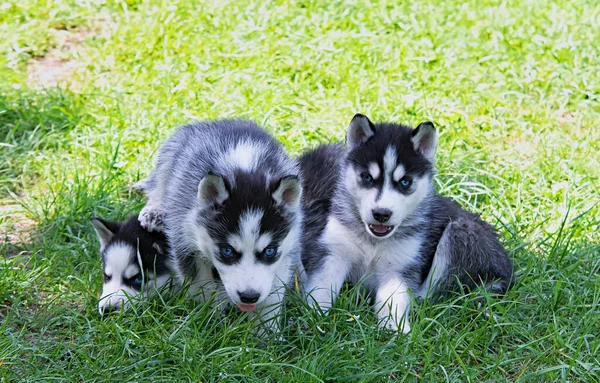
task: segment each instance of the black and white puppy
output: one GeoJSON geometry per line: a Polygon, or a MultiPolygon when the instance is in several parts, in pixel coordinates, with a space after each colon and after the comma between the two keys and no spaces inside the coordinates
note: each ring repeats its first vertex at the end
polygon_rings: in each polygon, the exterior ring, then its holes
{"type": "Polygon", "coordinates": [[[347,147],[336,145],[322,146],[303,155],[300,160],[304,194],[302,202],[305,214],[302,259],[307,274],[306,291],[313,295],[310,301],[327,311],[337,297],[344,282],[363,282],[372,293],[382,325],[405,333],[411,330],[407,318],[410,306],[408,290],[424,297],[430,290],[451,287],[455,280],[468,287],[484,284],[493,292],[504,293],[510,285],[513,270],[511,262],[498,239],[494,228],[475,215],[466,211],[450,199],[439,196],[434,190],[434,157],[437,145],[437,134],[432,123],[424,122],[415,129],[399,124],[387,123],[374,124],[366,117],[357,113],[350,124],[347,134],[347,147]]]}
{"type": "Polygon", "coordinates": [[[215,304],[232,303],[244,312],[261,312],[261,319],[275,329],[272,319],[279,312],[286,286],[291,280],[294,270],[300,263],[300,236],[302,213],[300,205],[301,190],[298,165],[287,156],[280,144],[262,128],[252,122],[241,120],[223,120],[196,123],[181,127],[163,143],[159,150],[154,170],[149,177],[135,185],[146,193],[148,201],[138,217],[142,225],[150,230],[164,230],[171,246],[170,255],[179,281],[191,281],[188,292],[204,302],[215,296],[215,304]],[[214,277],[215,268],[221,280],[214,277]]]}
{"type": "Polygon", "coordinates": [[[124,221],[116,222],[95,218],[90,221],[99,239],[103,273],[103,286],[102,295],[98,305],[100,314],[110,311],[129,308],[130,300],[143,293],[151,295],[168,283],[172,275],[167,254],[169,247],[164,234],[157,232],[149,232],[141,226],[136,215],[124,221]]]}

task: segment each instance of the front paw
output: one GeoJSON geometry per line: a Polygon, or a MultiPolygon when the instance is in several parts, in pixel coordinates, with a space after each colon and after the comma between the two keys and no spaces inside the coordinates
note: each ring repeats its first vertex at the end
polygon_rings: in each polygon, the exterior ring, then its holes
{"type": "Polygon", "coordinates": [[[164,232],[164,212],[147,206],[143,208],[138,217],[138,219],[142,227],[151,232],[155,231],[158,232],[164,232]]]}
{"type": "Polygon", "coordinates": [[[332,306],[331,294],[324,293],[324,292],[319,290],[315,291],[311,294],[306,295],[306,300],[311,309],[317,312],[319,312],[326,316],[329,312],[332,306]]]}

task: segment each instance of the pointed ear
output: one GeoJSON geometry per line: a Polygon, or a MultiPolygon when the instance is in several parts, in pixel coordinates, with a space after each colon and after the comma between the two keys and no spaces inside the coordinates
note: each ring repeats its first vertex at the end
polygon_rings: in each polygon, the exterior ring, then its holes
{"type": "Polygon", "coordinates": [[[272,197],[278,206],[283,206],[293,211],[295,211],[299,206],[301,194],[301,186],[298,177],[294,175],[282,177],[273,187],[272,197]]]}
{"type": "Polygon", "coordinates": [[[229,192],[224,180],[221,176],[209,172],[200,182],[198,188],[198,200],[201,205],[204,206],[212,204],[221,205],[229,198],[229,192]]]}
{"type": "Polygon", "coordinates": [[[423,122],[417,126],[417,128],[413,130],[412,135],[412,140],[414,147],[416,151],[421,153],[428,159],[433,163],[437,146],[437,133],[432,122],[423,122]]]}
{"type": "Polygon", "coordinates": [[[100,218],[92,218],[91,221],[93,227],[98,237],[100,245],[102,251],[110,241],[117,231],[119,230],[120,224],[119,222],[106,221],[100,218]]]}
{"type": "Polygon", "coordinates": [[[367,140],[375,134],[375,128],[372,122],[365,116],[361,114],[356,114],[351,121],[347,133],[346,140],[347,146],[351,149],[355,148],[355,147],[365,143],[367,140]]]}

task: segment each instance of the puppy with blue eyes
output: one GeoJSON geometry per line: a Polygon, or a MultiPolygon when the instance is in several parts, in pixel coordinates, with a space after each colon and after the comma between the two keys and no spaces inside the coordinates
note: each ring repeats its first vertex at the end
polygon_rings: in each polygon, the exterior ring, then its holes
{"type": "Polygon", "coordinates": [[[100,250],[103,272],[103,286],[102,295],[98,305],[98,309],[101,315],[111,311],[115,311],[128,308],[133,298],[141,294],[152,295],[168,283],[171,278],[172,274],[167,255],[169,247],[164,234],[157,232],[149,232],[141,226],[136,215],[124,221],[118,222],[108,221],[98,218],[93,218],[91,222],[100,242],[100,250]]]}
{"type": "Polygon", "coordinates": [[[140,223],[148,230],[164,230],[171,246],[169,254],[179,283],[189,282],[188,294],[200,301],[211,301],[220,306],[235,305],[240,310],[259,317],[262,329],[279,330],[279,315],[286,292],[295,270],[300,264],[300,234],[302,218],[300,177],[297,163],[288,157],[280,144],[261,127],[252,122],[243,120],[201,121],[179,128],[161,146],[157,155],[155,168],[148,177],[136,185],[149,199],[139,216],[140,223]]]}
{"type": "Polygon", "coordinates": [[[482,286],[494,293],[504,294],[512,283],[512,264],[493,227],[478,216],[467,211],[450,199],[437,194],[434,187],[435,161],[437,133],[432,123],[424,122],[414,128],[394,123],[373,123],[364,115],[356,114],[348,127],[346,145],[325,145],[304,154],[300,159],[303,182],[303,197],[304,221],[302,259],[307,275],[306,291],[311,294],[309,302],[327,313],[338,296],[344,282],[361,283],[373,296],[381,327],[405,333],[410,331],[408,317],[410,306],[409,291],[420,297],[439,291],[482,286]]]}

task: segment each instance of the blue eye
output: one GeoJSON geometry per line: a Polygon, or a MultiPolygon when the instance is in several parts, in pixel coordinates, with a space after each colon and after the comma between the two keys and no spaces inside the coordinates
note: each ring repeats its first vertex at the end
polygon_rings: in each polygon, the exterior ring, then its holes
{"type": "Polygon", "coordinates": [[[371,184],[373,183],[373,178],[370,174],[365,172],[366,173],[362,173],[361,176],[363,182],[370,185],[371,184]]]}
{"type": "Polygon", "coordinates": [[[277,253],[277,248],[273,247],[268,247],[263,250],[263,255],[266,257],[274,257],[277,253]]]}
{"type": "Polygon", "coordinates": [[[412,184],[412,179],[405,177],[403,177],[399,182],[401,187],[405,189],[408,189],[412,184]]]}
{"type": "Polygon", "coordinates": [[[233,250],[231,246],[225,245],[227,246],[221,246],[220,248],[220,252],[221,256],[226,257],[231,257],[233,254],[233,250]]]}
{"type": "Polygon", "coordinates": [[[142,275],[140,274],[138,274],[131,278],[132,282],[132,287],[138,289],[140,289],[142,285],[143,281],[142,275]]]}

